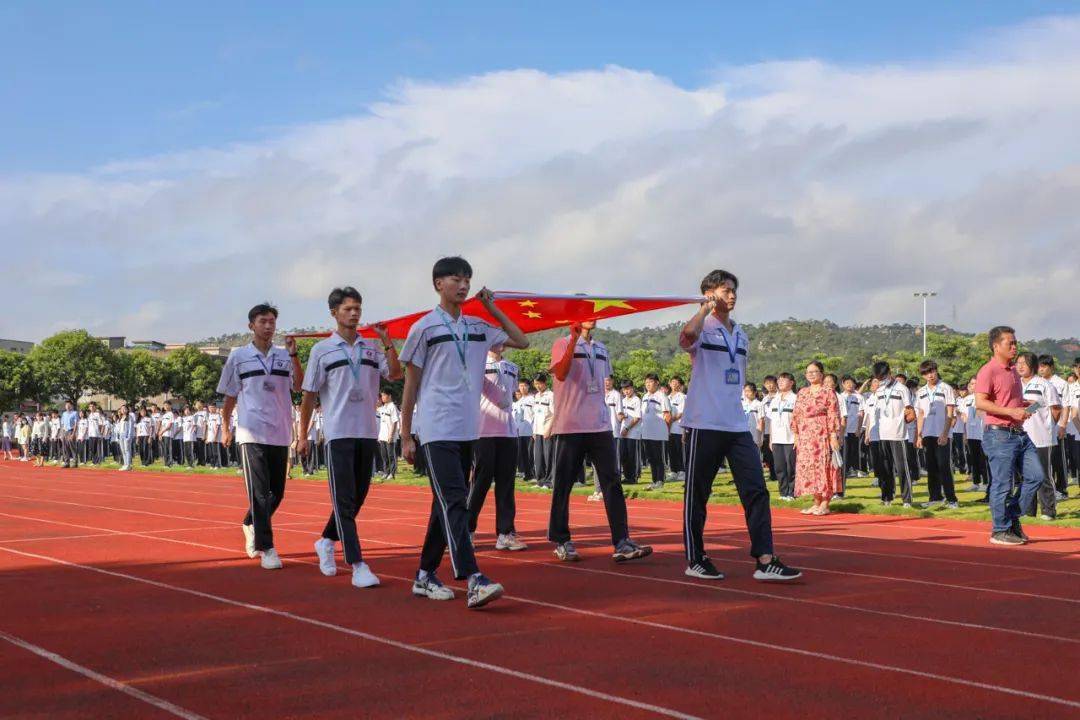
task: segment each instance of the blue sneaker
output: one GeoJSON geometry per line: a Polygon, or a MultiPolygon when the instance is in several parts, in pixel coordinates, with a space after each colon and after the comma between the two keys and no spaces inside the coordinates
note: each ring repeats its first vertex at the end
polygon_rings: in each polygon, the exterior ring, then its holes
{"type": "Polygon", "coordinates": [[[480,572],[470,577],[468,586],[467,599],[467,608],[472,609],[479,608],[496,600],[503,595],[504,589],[501,584],[493,582],[480,572]]]}
{"type": "Polygon", "coordinates": [[[452,600],[455,596],[454,591],[450,588],[444,585],[437,577],[434,572],[428,573],[423,573],[423,571],[418,571],[412,587],[412,591],[413,595],[435,600],[452,600]]]}

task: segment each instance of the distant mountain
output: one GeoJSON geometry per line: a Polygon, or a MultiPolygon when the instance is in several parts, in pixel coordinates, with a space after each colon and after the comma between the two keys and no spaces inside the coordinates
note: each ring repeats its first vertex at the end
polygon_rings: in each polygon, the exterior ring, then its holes
{"type": "MultiPolygon", "coordinates": [[[[751,377],[760,377],[764,374],[800,370],[799,365],[817,354],[843,359],[839,366],[844,373],[869,365],[874,355],[902,352],[920,352],[922,343],[921,327],[903,324],[860,326],[841,326],[825,320],[798,320],[792,319],[744,326],[751,340],[751,377]]],[[[678,352],[677,341],[681,324],[676,323],[660,327],[648,327],[622,331],[598,328],[595,336],[608,346],[614,359],[625,358],[633,349],[653,350],[661,364],[666,366],[678,352]]],[[[1070,367],[1075,357],[1080,356],[1080,342],[1077,338],[1047,339],[1024,342],[1026,348],[1040,354],[1051,354],[1060,362],[1070,367]]],[[[250,334],[222,335],[201,340],[195,343],[237,347],[249,341],[250,334]]],[[[560,329],[531,334],[530,338],[534,348],[547,352],[554,339],[566,332],[560,329]]],[[[972,334],[959,332],[944,326],[929,326],[931,334],[971,338],[972,334]]],[[[316,332],[321,328],[297,328],[285,332],[316,332]]]]}

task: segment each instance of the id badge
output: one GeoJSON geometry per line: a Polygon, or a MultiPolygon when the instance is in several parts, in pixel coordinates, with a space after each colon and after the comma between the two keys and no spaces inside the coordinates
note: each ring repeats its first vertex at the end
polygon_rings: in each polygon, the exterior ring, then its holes
{"type": "Polygon", "coordinates": [[[599,383],[594,381],[587,383],[586,389],[588,394],[599,393],[600,389],[599,383]]]}
{"type": "Polygon", "coordinates": [[[730,385],[740,385],[740,373],[738,369],[734,368],[730,368],[725,371],[725,384],[730,385]]]}
{"type": "Polygon", "coordinates": [[[357,389],[349,390],[348,397],[349,401],[354,402],[361,402],[363,399],[363,395],[361,391],[357,389]]]}
{"type": "Polygon", "coordinates": [[[262,384],[263,390],[267,392],[271,392],[274,391],[274,384],[268,380],[264,380],[262,384]]]}

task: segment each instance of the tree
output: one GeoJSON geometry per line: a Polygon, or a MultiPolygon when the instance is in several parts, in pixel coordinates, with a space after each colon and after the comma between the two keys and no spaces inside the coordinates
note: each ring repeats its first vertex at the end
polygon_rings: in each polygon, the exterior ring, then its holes
{"type": "Polygon", "coordinates": [[[667,381],[676,376],[681,377],[684,383],[688,383],[690,380],[692,364],[689,353],[684,352],[680,352],[664,367],[661,376],[663,380],[667,381]]]}
{"type": "Polygon", "coordinates": [[[166,363],[142,348],[129,351],[112,352],[110,375],[104,390],[133,406],[138,400],[159,394],[165,389],[166,371],[166,363]]]}
{"type": "Polygon", "coordinates": [[[655,351],[643,349],[629,351],[627,356],[615,362],[613,368],[615,376],[620,380],[630,380],[637,387],[643,387],[646,375],[651,373],[660,375],[662,368],[655,351]]]}
{"type": "Polygon", "coordinates": [[[511,350],[506,353],[506,359],[518,365],[520,378],[530,380],[534,378],[541,372],[548,372],[551,363],[550,353],[545,351],[532,348],[521,350],[511,350]]]}
{"type": "Polygon", "coordinates": [[[36,383],[32,368],[27,356],[13,352],[0,350],[0,410],[12,409],[24,400],[36,397],[36,383]]]}
{"type": "Polygon", "coordinates": [[[60,332],[46,339],[32,349],[28,357],[33,372],[40,386],[40,393],[47,398],[58,398],[76,403],[79,398],[88,391],[101,391],[108,383],[110,371],[110,352],[102,342],[92,337],[84,329],[60,332]]]}
{"type": "Polygon", "coordinates": [[[172,394],[176,395],[191,403],[198,401],[208,402],[215,397],[223,363],[223,359],[202,353],[195,345],[188,345],[169,354],[164,360],[166,385],[172,394]]]}

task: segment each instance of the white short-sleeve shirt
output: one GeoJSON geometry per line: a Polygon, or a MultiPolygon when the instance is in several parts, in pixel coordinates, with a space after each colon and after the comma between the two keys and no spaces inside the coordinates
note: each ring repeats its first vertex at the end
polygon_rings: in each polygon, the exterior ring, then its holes
{"type": "Polygon", "coordinates": [[[540,435],[544,434],[548,419],[554,414],[554,394],[552,390],[548,389],[541,392],[537,392],[533,395],[532,412],[533,421],[532,423],[534,435],[540,435]]]}
{"type": "Polygon", "coordinates": [[[197,438],[197,418],[193,415],[186,415],[181,418],[182,436],[182,440],[185,442],[194,442],[197,438]]]}
{"type": "Polygon", "coordinates": [[[766,410],[770,423],[770,443],[775,444],[794,444],[794,433],[792,427],[793,415],[797,400],[797,395],[793,392],[782,393],[778,392],[770,402],[766,410]]]}
{"type": "Polygon", "coordinates": [[[423,370],[416,400],[423,409],[414,422],[414,429],[421,443],[444,441],[471,441],[477,439],[479,431],[480,398],[488,350],[494,345],[504,343],[508,336],[504,331],[478,318],[462,314],[455,322],[439,307],[413,323],[401,351],[401,360],[423,370]]]}
{"type": "Polygon", "coordinates": [[[673,419],[670,429],[670,434],[683,434],[682,422],[681,416],[684,411],[686,396],[684,392],[671,392],[668,397],[670,405],[673,419]]]}
{"type": "Polygon", "coordinates": [[[531,437],[533,424],[533,399],[532,395],[526,395],[516,400],[513,406],[513,410],[516,433],[518,437],[531,437]]]}
{"type": "Polygon", "coordinates": [[[859,431],[859,416],[863,411],[863,400],[861,395],[856,392],[844,392],[839,397],[840,405],[845,411],[845,434],[857,434],[859,431]]]}
{"type": "Polygon", "coordinates": [[[292,407],[291,394],[293,370],[291,359],[284,348],[272,346],[264,356],[252,343],[232,350],[223,368],[217,389],[219,394],[237,399],[237,419],[235,425],[235,437],[238,444],[253,443],[287,447],[292,441],[292,407]]]}
{"type": "MultiPolygon", "coordinates": [[[[609,352],[604,343],[594,339],[589,342],[579,336],[574,348],[569,373],[564,381],[554,377],[554,402],[557,409],[552,426],[552,434],[592,433],[605,432],[609,429],[610,419],[609,409],[605,401],[604,380],[612,374],[609,352]]],[[[554,341],[551,352],[551,362],[552,368],[566,353],[570,336],[565,336],[554,341]]]]}
{"type": "Polygon", "coordinates": [[[479,437],[516,437],[516,430],[513,415],[513,395],[518,383],[519,370],[517,365],[507,360],[499,360],[486,363],[480,403],[480,422],[479,437]]]}
{"type": "Polygon", "coordinates": [[[1026,402],[1038,402],[1042,405],[1024,421],[1023,428],[1035,446],[1039,448],[1049,447],[1055,444],[1056,434],[1054,422],[1051,409],[1056,406],[1061,406],[1061,399],[1052,382],[1036,375],[1023,385],[1023,397],[1026,402]]]}
{"type": "Polygon", "coordinates": [[[390,376],[385,354],[371,341],[358,336],[352,345],[335,332],[313,346],[309,358],[302,387],[305,392],[318,393],[323,419],[323,435],[327,441],[345,438],[377,439],[379,433],[378,418],[375,412],[379,402],[380,379],[390,376]]]}
{"type": "Polygon", "coordinates": [[[875,395],[874,411],[876,415],[876,427],[881,441],[902,441],[907,439],[907,430],[904,415],[905,408],[912,406],[911,394],[907,387],[891,378],[887,383],[882,382],[875,395]]]}
{"type": "Polygon", "coordinates": [[[682,425],[687,428],[733,432],[746,432],[746,421],[741,402],[748,358],[749,340],[740,325],[734,323],[732,332],[728,333],[716,316],[710,313],[704,320],[701,334],[687,351],[691,355],[692,375],[685,403],[682,425]],[[735,346],[729,348],[729,341],[735,346]]]}
{"type": "Polygon", "coordinates": [[[400,415],[397,407],[392,401],[379,406],[378,410],[379,426],[379,431],[378,440],[381,442],[395,442],[400,433],[400,415]]]}
{"type": "Polygon", "coordinates": [[[746,417],[747,427],[754,439],[756,445],[760,445],[762,441],[763,432],[759,429],[758,424],[763,412],[763,406],[762,402],[756,399],[747,401],[744,397],[742,404],[743,410],[746,417]]]}
{"type": "Polygon", "coordinates": [[[932,389],[926,384],[918,390],[915,404],[916,410],[922,413],[924,418],[922,432],[922,437],[940,437],[944,430],[948,421],[947,408],[956,406],[956,399],[953,387],[940,380],[932,389]]]}
{"type": "MultiPolygon", "coordinates": [[[[1067,399],[1063,397],[1063,403],[1068,406],[1062,411],[1066,411],[1071,408],[1074,416],[1080,416],[1080,382],[1075,382],[1067,387],[1067,399]]],[[[1074,438],[1080,437],[1080,430],[1077,429],[1076,424],[1072,419],[1068,419],[1067,433],[1074,438]]]]}
{"type": "Polygon", "coordinates": [[[620,434],[621,424],[617,416],[622,413],[622,395],[618,390],[613,389],[605,393],[605,401],[608,411],[608,417],[611,431],[614,437],[618,437],[620,434]]]}
{"type": "Polygon", "coordinates": [[[97,438],[102,436],[102,425],[104,420],[100,413],[94,412],[89,414],[88,418],[87,437],[90,438],[97,438]]]}
{"type": "Polygon", "coordinates": [[[620,432],[627,431],[626,438],[631,439],[641,439],[641,422],[632,425],[632,421],[637,418],[639,421],[642,415],[641,398],[634,394],[629,397],[623,396],[621,411],[624,417],[620,426],[620,432]]]}
{"type": "Polygon", "coordinates": [[[967,405],[974,400],[970,394],[962,397],[957,396],[956,401],[956,407],[954,415],[954,421],[952,431],[954,435],[960,435],[964,434],[967,420],[967,405]]]}
{"type": "Polygon", "coordinates": [[[645,393],[641,399],[642,420],[640,424],[641,428],[641,440],[665,441],[668,439],[668,426],[663,417],[664,412],[671,412],[669,398],[659,390],[652,393],[645,393]]]}

